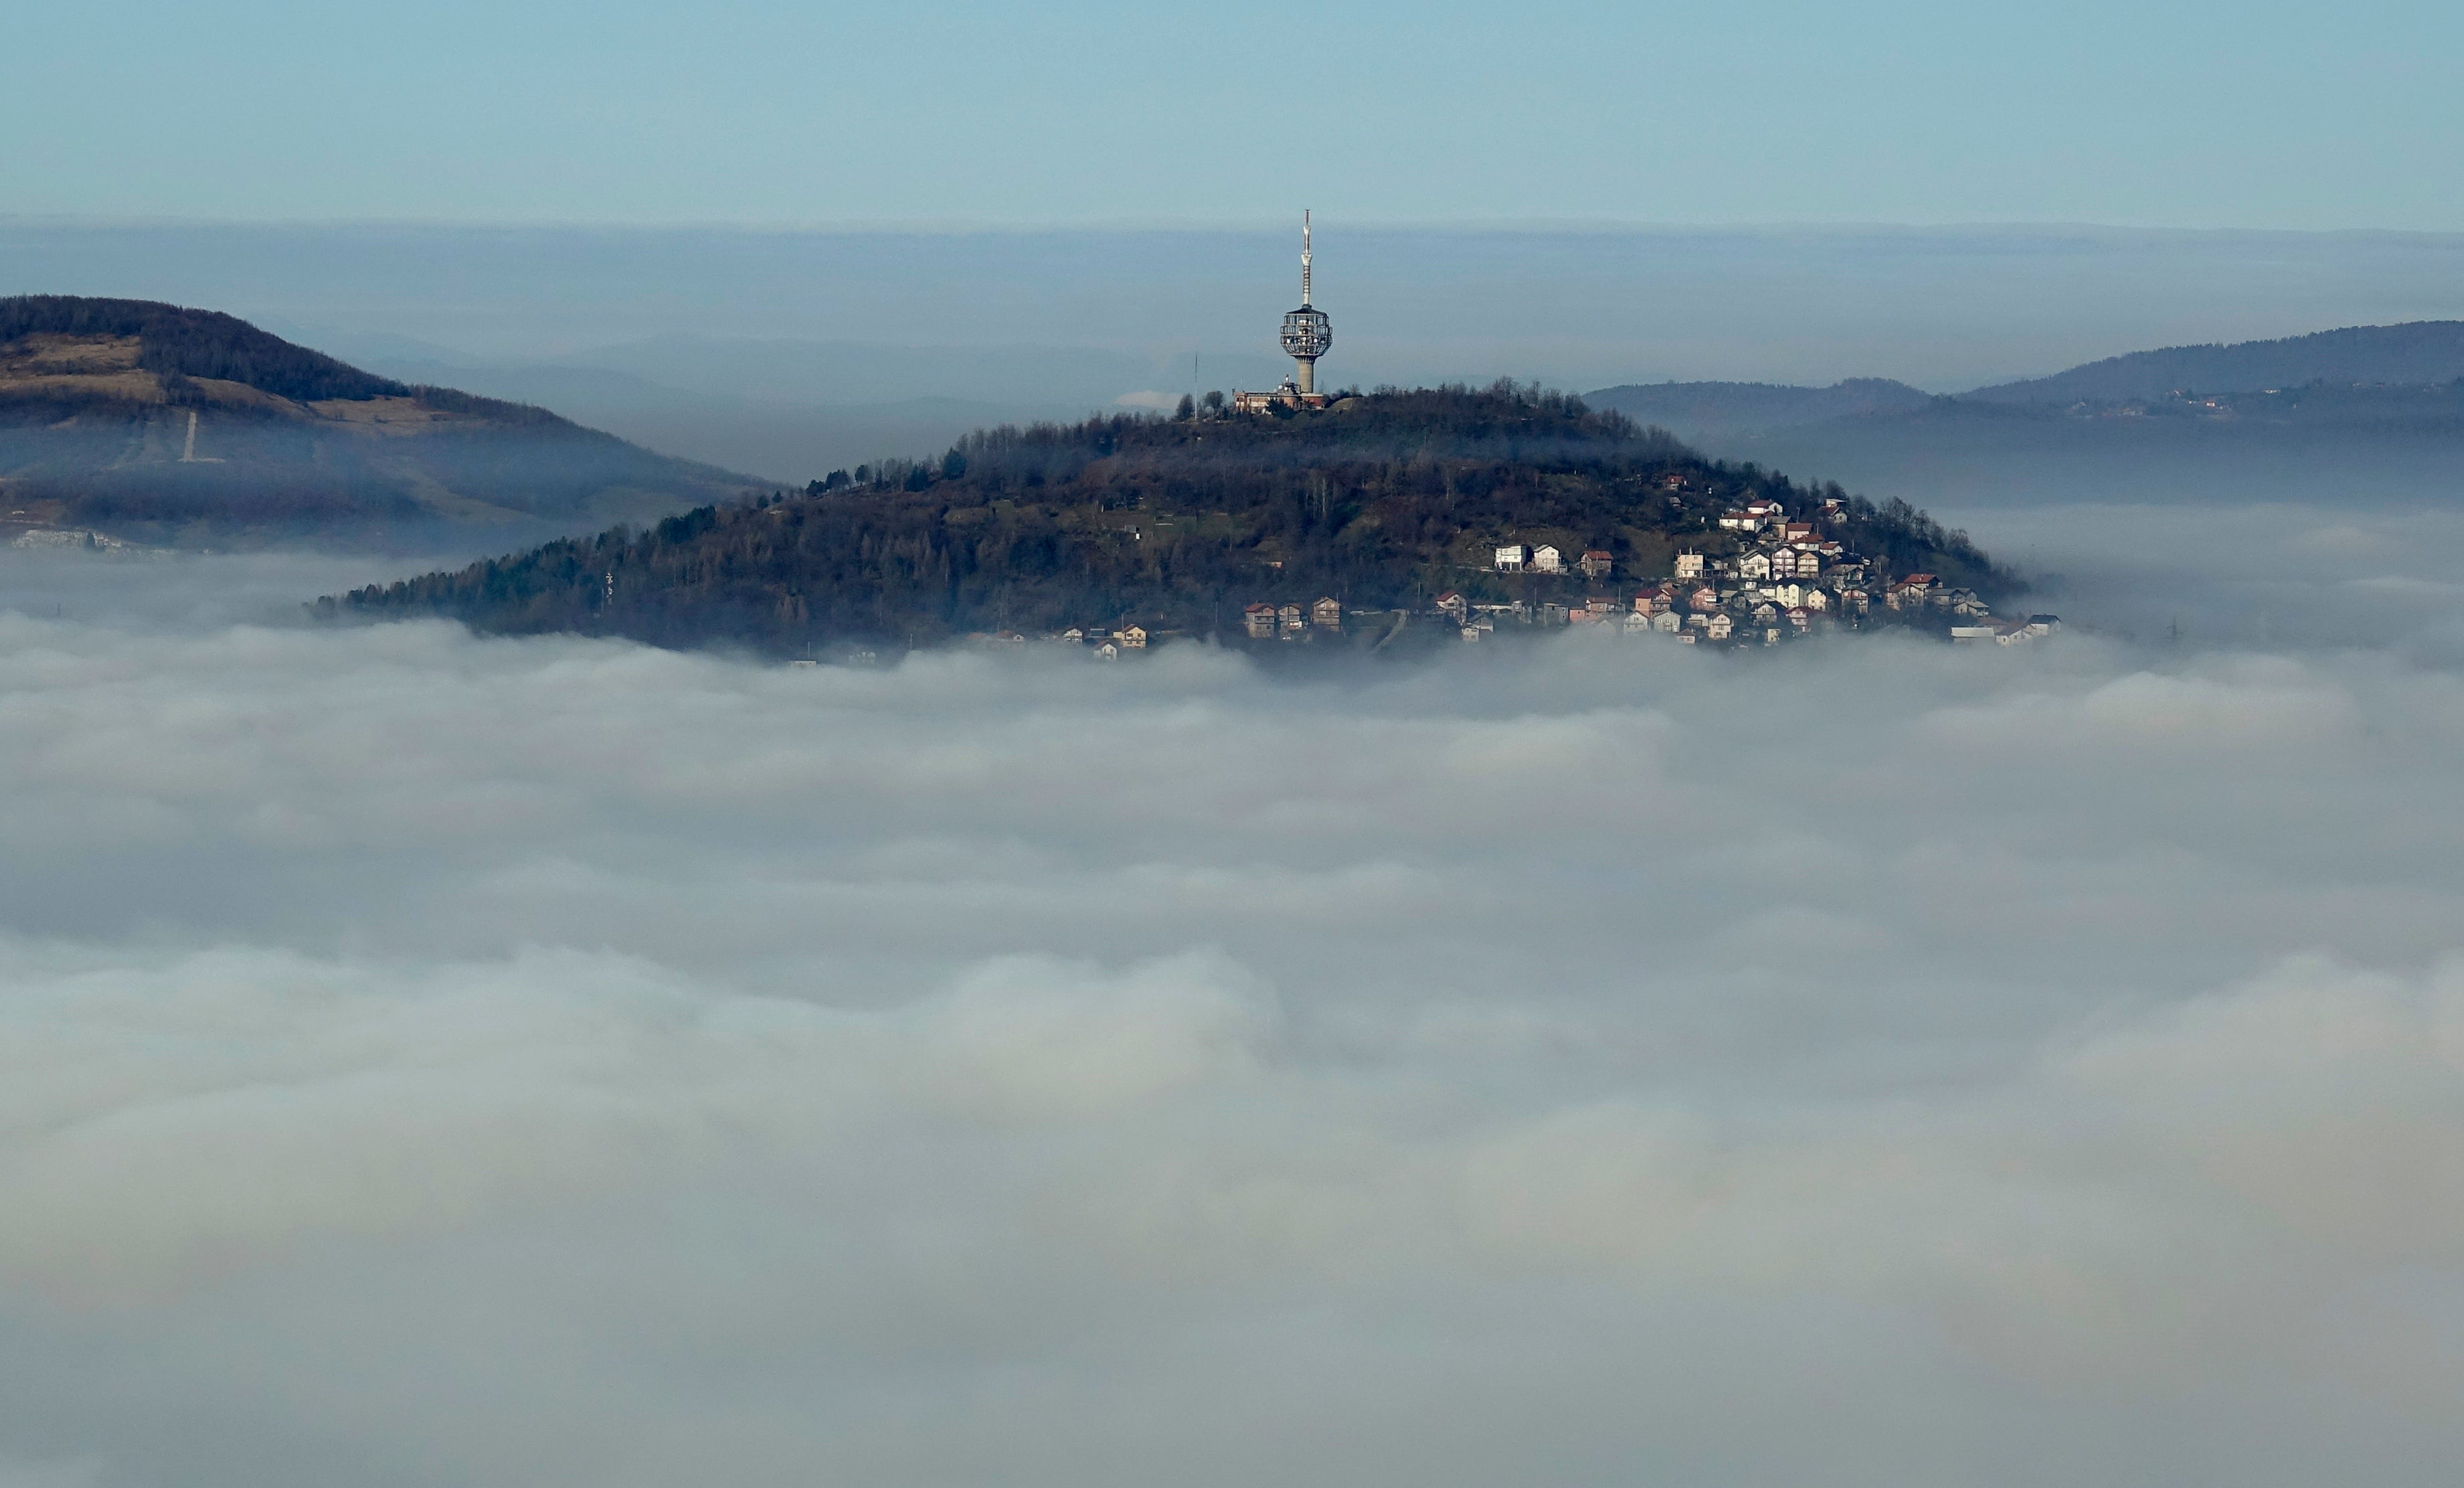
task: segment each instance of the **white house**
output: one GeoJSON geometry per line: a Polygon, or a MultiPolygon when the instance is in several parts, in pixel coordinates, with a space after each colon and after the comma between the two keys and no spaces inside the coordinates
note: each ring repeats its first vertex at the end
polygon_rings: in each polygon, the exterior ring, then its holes
{"type": "Polygon", "coordinates": [[[1530,562],[1531,567],[1536,571],[1547,573],[1561,573],[1565,571],[1563,557],[1559,549],[1552,545],[1543,544],[1532,551],[1530,562]]]}
{"type": "Polygon", "coordinates": [[[1519,572],[1525,567],[1529,554],[1528,546],[1519,544],[1497,546],[1495,550],[1495,567],[1502,572],[1519,572]]]}
{"type": "Polygon", "coordinates": [[[1771,576],[1771,565],[1769,556],[1759,551],[1753,551],[1743,555],[1737,560],[1736,570],[1740,578],[1761,580],[1771,576]]]}
{"type": "Polygon", "coordinates": [[[1675,560],[1675,577],[1682,579],[1702,577],[1704,569],[1704,555],[1699,552],[1686,551],[1677,554],[1675,560]]]}

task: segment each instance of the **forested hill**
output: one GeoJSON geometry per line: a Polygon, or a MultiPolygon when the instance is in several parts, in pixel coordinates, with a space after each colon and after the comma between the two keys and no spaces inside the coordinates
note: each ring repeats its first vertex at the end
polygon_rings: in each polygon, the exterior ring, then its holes
{"type": "Polygon", "coordinates": [[[146,543],[224,546],[257,541],[458,544],[457,533],[495,531],[496,544],[597,527],[621,517],[654,518],[745,489],[745,479],[644,450],[540,409],[379,377],[217,312],[132,300],[25,296],[0,300],[0,478],[9,500],[0,509],[0,538],[88,528],[146,543]]]}
{"type": "Polygon", "coordinates": [[[1719,527],[1720,514],[1761,496],[1806,510],[1832,497],[1836,536],[1893,573],[1923,569],[1991,596],[2013,582],[1965,540],[1902,504],[1880,508],[1753,469],[1708,463],[1662,434],[1567,397],[1499,387],[1390,392],[1346,398],[1330,411],[1264,418],[1199,409],[1176,417],[1107,417],[1069,427],[1002,428],[969,436],[936,463],[836,474],[803,492],[688,514],[319,602],[326,612],[374,617],[438,612],[499,633],[579,630],[681,647],[726,641],[790,655],[858,642],[920,645],[973,632],[1050,633],[1068,627],[1131,625],[1194,635],[1240,633],[1245,605],[1337,598],[1353,609],[1418,609],[1447,589],[1477,599],[1548,598],[1571,585],[1579,609],[1583,580],[1489,571],[1495,546],[1510,543],[1612,554],[1617,583],[1667,574],[1680,548],[1719,556],[1738,549],[1742,535],[1719,527]]]}

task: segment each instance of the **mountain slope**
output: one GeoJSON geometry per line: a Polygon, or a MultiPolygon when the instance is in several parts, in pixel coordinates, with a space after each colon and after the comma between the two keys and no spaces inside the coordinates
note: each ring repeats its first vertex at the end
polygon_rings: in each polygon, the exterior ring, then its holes
{"type": "Polygon", "coordinates": [[[2426,322],[2379,326],[2348,327],[2280,340],[2169,347],[2127,354],[2076,366],[2050,376],[1975,389],[1960,396],[1985,402],[2065,405],[2160,398],[2176,391],[2225,393],[2295,389],[2318,383],[2408,386],[2442,384],[2464,378],[2464,322],[2426,322]]]}
{"type": "MultiPolygon", "coordinates": [[[[1245,605],[1339,599],[1348,609],[1419,609],[1447,589],[1476,600],[1582,603],[1582,579],[1493,571],[1496,544],[1553,544],[1567,557],[1604,551],[1625,582],[1667,575],[1681,546],[1717,559],[1747,541],[1716,521],[1728,506],[1764,496],[1810,512],[1816,495],[1752,472],[1710,465],[1674,442],[1570,398],[1500,389],[1374,393],[1294,417],[1104,418],[1067,428],[1000,429],[969,437],[935,467],[897,468],[764,506],[702,509],[640,533],[623,529],[322,602],[334,615],[448,614],[493,632],[585,631],[679,646],[729,641],[791,654],[838,643],[920,644],[970,632],[1138,624],[1152,631],[1239,635],[1245,605]]],[[[1903,506],[1878,510],[1834,490],[1833,537],[1898,574],[1920,568],[1991,595],[2014,583],[1967,542],[1903,506]]]]}
{"type": "Polygon", "coordinates": [[[0,525],[88,527],[145,542],[215,544],[306,538],[374,544],[431,541],[456,530],[566,531],[662,514],[739,491],[743,478],[641,449],[537,409],[381,377],[269,334],[229,315],[144,301],[29,295],[0,301],[0,525]]]}
{"type": "Polygon", "coordinates": [[[2089,363],[2054,375],[1946,396],[1843,406],[1841,389],[1900,386],[1866,380],[1822,389],[1727,384],[1667,384],[1602,389],[1593,399],[1665,428],[1720,455],[1792,471],[1808,470],[1922,504],[1957,506],[2082,501],[2379,503],[2453,500],[2464,473],[2464,322],[2440,322],[2335,330],[2277,341],[2166,348],[2089,363]]]}

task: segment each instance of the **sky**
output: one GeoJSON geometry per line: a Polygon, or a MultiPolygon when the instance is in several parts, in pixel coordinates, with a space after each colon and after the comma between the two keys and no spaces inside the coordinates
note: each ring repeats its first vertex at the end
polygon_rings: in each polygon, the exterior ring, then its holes
{"type": "Polygon", "coordinates": [[[1693,1482],[2410,1484],[2452,1480],[2464,1334],[2464,655],[2449,515],[2043,513],[1979,537],[2131,558],[2044,595],[2072,624],[2035,649],[1956,650],[1880,638],[1733,656],[1598,635],[1336,677],[1281,681],[1197,647],[1111,667],[1053,655],[921,655],[891,670],[783,668],[574,638],[482,640],[440,623],[300,628],[292,598],[376,576],[372,561],[300,554],[137,560],[0,554],[0,1480],[12,1488],[731,1483],[1693,1482]],[[2175,627],[2110,599],[2159,569],[2175,627]]]}
{"type": "Polygon", "coordinates": [[[835,224],[1279,223],[1306,205],[1353,223],[1631,221],[1659,223],[2073,222],[2194,228],[2464,230],[2452,177],[2464,105],[2448,82],[2464,52],[2464,17],[2431,3],[2128,5],[2102,0],[2035,10],[1909,0],[1864,4],[1262,4],[1174,8],[1121,3],[848,5],[728,0],[684,8],[643,0],[499,4],[244,3],[209,8],[140,0],[115,11],[107,41],[77,7],[37,7],[11,19],[16,80],[0,100],[0,134],[41,144],[0,161],[0,200],[20,213],[241,220],[835,224]]]}

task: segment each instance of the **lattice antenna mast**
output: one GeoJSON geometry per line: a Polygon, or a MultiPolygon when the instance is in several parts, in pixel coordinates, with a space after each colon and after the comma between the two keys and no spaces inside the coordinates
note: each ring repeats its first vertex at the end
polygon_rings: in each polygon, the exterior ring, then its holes
{"type": "Polygon", "coordinates": [[[1301,257],[1303,292],[1301,303],[1304,308],[1311,305],[1311,247],[1310,211],[1305,208],[1304,216],[1304,246],[1301,257]]]}

